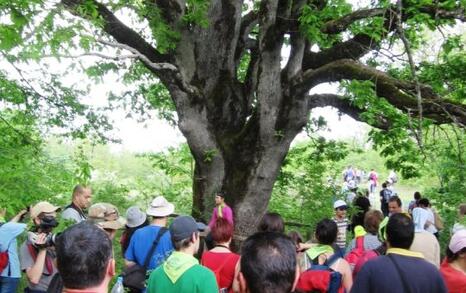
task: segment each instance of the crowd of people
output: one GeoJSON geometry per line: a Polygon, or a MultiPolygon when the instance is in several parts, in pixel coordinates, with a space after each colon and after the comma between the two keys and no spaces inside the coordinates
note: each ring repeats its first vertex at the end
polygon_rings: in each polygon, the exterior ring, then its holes
{"type": "MultiPolygon", "coordinates": [[[[232,250],[234,227],[234,212],[225,202],[225,194],[217,192],[211,219],[206,225],[187,215],[175,215],[175,206],[162,196],[156,196],[145,210],[135,206],[128,208],[125,217],[120,216],[118,209],[110,203],[92,203],[92,189],[79,185],[73,189],[71,204],[62,209],[48,202],[39,202],[9,220],[0,219],[0,293],[17,292],[22,272],[28,281],[24,292],[34,293],[55,292],[76,293],[109,292],[112,279],[116,277],[117,271],[112,243],[119,229],[123,230],[119,239],[124,263],[116,283],[111,292],[141,292],[204,292],[208,293],[253,292],[420,292],[425,293],[466,292],[466,228],[460,223],[455,224],[443,261],[438,240],[440,227],[439,218],[428,199],[417,193],[405,211],[399,198],[395,193],[386,198],[381,194],[382,211],[372,208],[368,196],[356,196],[349,204],[342,198],[333,203],[334,217],[320,220],[315,227],[311,239],[304,239],[298,231],[285,232],[287,227],[279,213],[268,212],[263,216],[254,234],[243,241],[239,254],[232,250]],[[25,241],[18,247],[17,239],[28,227],[22,221],[28,213],[32,224],[25,241]],[[68,221],[71,225],[61,233],[53,233],[58,224],[57,219],[68,221]],[[349,218],[349,208],[355,211],[349,218]]],[[[459,207],[460,218],[466,213],[466,203],[459,207]]]]}

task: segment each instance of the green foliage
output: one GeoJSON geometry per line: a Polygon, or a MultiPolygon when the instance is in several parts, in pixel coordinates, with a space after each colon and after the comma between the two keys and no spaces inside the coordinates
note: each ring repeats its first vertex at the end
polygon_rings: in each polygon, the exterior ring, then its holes
{"type": "MultiPolygon", "coordinates": [[[[374,84],[370,81],[352,81],[342,83],[342,87],[345,92],[345,97],[349,99],[357,107],[366,111],[360,116],[368,123],[375,126],[381,118],[391,122],[391,127],[387,130],[381,130],[373,129],[369,132],[369,136],[374,146],[386,159],[386,168],[400,171],[405,178],[415,177],[419,175],[419,169],[423,159],[419,155],[419,150],[415,140],[413,138],[413,130],[417,128],[418,122],[393,106],[384,99],[377,96],[374,89],[374,84]]],[[[424,122],[427,126],[430,122],[426,120],[424,122]]]]}
{"type": "MultiPolygon", "coordinates": [[[[272,198],[269,206],[269,210],[278,212],[284,217],[285,221],[308,225],[312,230],[316,223],[325,217],[329,218],[333,216],[333,201],[340,196],[337,189],[327,178],[334,178],[339,170],[334,169],[335,163],[343,159],[349,153],[345,143],[333,141],[328,141],[321,137],[298,145],[292,148],[285,159],[280,173],[274,187],[272,198]]],[[[303,232],[308,232],[310,229],[302,229],[303,232]]],[[[292,225],[286,228],[291,229],[292,225]]]]}
{"type": "Polygon", "coordinates": [[[333,35],[325,34],[321,32],[321,28],[326,22],[351,12],[351,5],[344,0],[331,0],[326,3],[323,9],[319,9],[313,4],[308,4],[303,7],[299,20],[301,29],[307,37],[313,44],[317,44],[321,48],[329,48],[335,43],[342,40],[341,34],[333,35]]]}
{"type": "Polygon", "coordinates": [[[56,198],[71,190],[73,182],[72,170],[60,161],[52,159],[47,155],[43,148],[43,141],[35,125],[35,120],[21,112],[5,111],[0,111],[0,133],[2,133],[0,140],[0,178],[0,197],[1,207],[7,209],[7,218],[12,216],[25,207],[42,200],[48,200],[54,202],[56,198]]]}
{"type": "Polygon", "coordinates": [[[359,34],[364,34],[371,37],[372,38],[376,41],[380,41],[387,31],[384,28],[384,21],[385,21],[383,17],[373,17],[373,18],[366,20],[361,20],[356,22],[351,25],[349,29],[354,35],[359,34]]]}

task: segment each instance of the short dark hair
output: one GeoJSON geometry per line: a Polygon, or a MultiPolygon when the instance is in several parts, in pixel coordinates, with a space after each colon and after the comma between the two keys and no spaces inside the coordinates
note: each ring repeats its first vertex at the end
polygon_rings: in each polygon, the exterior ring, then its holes
{"type": "Polygon", "coordinates": [[[233,236],[233,225],[227,220],[223,218],[217,218],[217,219],[213,227],[211,232],[212,238],[215,242],[216,243],[224,243],[231,239],[233,236]]]}
{"type": "Polygon", "coordinates": [[[421,199],[421,193],[417,191],[415,192],[414,193],[414,199],[418,200],[421,199]]]}
{"type": "Polygon", "coordinates": [[[284,233],[284,222],[280,214],[273,212],[269,212],[264,215],[259,224],[258,229],[259,232],[273,232],[284,233]]]}
{"type": "Polygon", "coordinates": [[[78,195],[83,193],[86,189],[89,189],[89,187],[81,184],[77,184],[73,189],[72,196],[74,198],[78,195]]]}
{"type": "Polygon", "coordinates": [[[318,222],[316,226],[315,235],[319,243],[322,244],[330,245],[334,243],[335,241],[337,236],[338,230],[337,224],[332,220],[328,219],[324,219],[319,222],[318,222]]]}
{"type": "Polygon", "coordinates": [[[243,275],[251,292],[256,292],[267,293],[272,292],[276,293],[287,292],[291,292],[295,278],[296,272],[296,251],[295,246],[289,238],[282,233],[272,232],[259,232],[249,237],[243,244],[242,248],[240,268],[243,275]]]}
{"type": "Polygon", "coordinates": [[[387,240],[391,247],[409,249],[413,241],[414,237],[414,226],[413,222],[410,217],[402,213],[398,213],[391,216],[388,221],[386,229],[387,236],[387,240]]]}
{"type": "Polygon", "coordinates": [[[426,207],[429,207],[430,203],[428,199],[426,198],[422,198],[418,201],[418,205],[426,207]]]}
{"type": "Polygon", "coordinates": [[[382,188],[387,188],[387,182],[383,182],[385,183],[382,183],[382,188]]]}
{"type": "Polygon", "coordinates": [[[56,238],[57,266],[65,287],[72,289],[84,289],[97,286],[101,284],[105,278],[107,267],[112,258],[112,243],[106,233],[95,225],[87,222],[82,222],[68,228],[56,238]]]}
{"type": "Polygon", "coordinates": [[[402,205],[402,202],[400,198],[396,195],[392,196],[391,196],[389,200],[389,202],[396,202],[399,207],[403,206],[402,205]]]}
{"type": "Polygon", "coordinates": [[[181,251],[179,250],[184,249],[190,246],[191,241],[191,237],[187,238],[177,241],[174,240],[172,236],[172,240],[171,238],[174,247],[176,251],[181,251]]]}

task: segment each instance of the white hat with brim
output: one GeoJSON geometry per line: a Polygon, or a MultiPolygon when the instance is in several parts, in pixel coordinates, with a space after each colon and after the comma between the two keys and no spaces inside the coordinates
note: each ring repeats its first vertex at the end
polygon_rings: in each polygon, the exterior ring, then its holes
{"type": "Polygon", "coordinates": [[[31,219],[37,218],[41,213],[50,213],[55,212],[61,208],[56,206],[55,206],[49,203],[49,202],[44,201],[38,203],[32,207],[31,207],[30,211],[30,215],[31,219]]]}
{"type": "Polygon", "coordinates": [[[174,205],[166,200],[163,196],[159,196],[154,199],[153,199],[146,212],[146,214],[151,216],[158,217],[166,217],[173,213],[174,211],[174,205]]]}

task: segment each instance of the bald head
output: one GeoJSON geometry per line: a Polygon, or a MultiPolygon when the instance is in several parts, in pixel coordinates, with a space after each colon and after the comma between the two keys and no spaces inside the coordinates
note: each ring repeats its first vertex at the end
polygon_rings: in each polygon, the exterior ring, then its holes
{"type": "Polygon", "coordinates": [[[78,184],[74,187],[72,195],[72,200],[74,204],[78,207],[82,209],[85,209],[89,207],[91,203],[92,196],[92,192],[91,188],[83,185],[78,184]]]}

